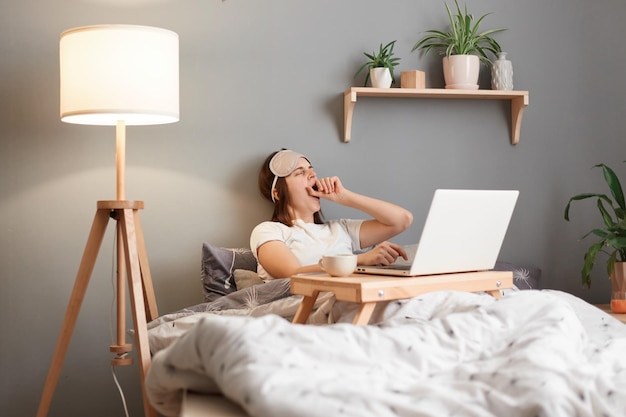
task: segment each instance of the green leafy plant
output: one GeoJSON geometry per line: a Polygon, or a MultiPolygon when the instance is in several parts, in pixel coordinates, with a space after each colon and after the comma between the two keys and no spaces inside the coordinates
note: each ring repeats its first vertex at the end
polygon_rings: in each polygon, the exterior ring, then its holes
{"type": "Polygon", "coordinates": [[[433,49],[445,49],[442,53],[448,57],[451,55],[477,55],[483,63],[490,64],[490,58],[487,53],[491,53],[495,57],[501,50],[501,45],[490,35],[507,30],[502,28],[487,30],[479,33],[480,25],[486,16],[492,13],[488,13],[475,20],[473,15],[468,13],[466,4],[462,12],[457,0],[455,0],[456,12],[454,16],[446,3],[444,3],[449,18],[450,28],[448,32],[436,30],[427,30],[425,35],[415,44],[411,51],[422,50],[425,55],[433,49]]]}
{"type": "Polygon", "coordinates": [[[354,78],[357,78],[363,70],[367,69],[367,73],[364,84],[365,87],[370,77],[368,69],[380,67],[385,67],[389,69],[393,83],[395,82],[394,67],[399,64],[400,58],[398,57],[394,57],[394,48],[396,40],[394,40],[383,46],[381,42],[378,53],[374,52],[370,54],[364,52],[364,54],[369,60],[360,67],[355,74],[354,78]]]}
{"type": "Polygon", "coordinates": [[[598,253],[602,252],[608,255],[607,265],[607,273],[610,277],[614,269],[615,262],[626,262],[626,205],[621,183],[613,170],[604,164],[598,164],[593,167],[602,167],[605,180],[609,188],[611,197],[605,194],[593,193],[583,193],[571,197],[565,209],[564,216],[565,220],[569,221],[569,213],[571,202],[591,198],[597,198],[597,206],[603,221],[603,227],[593,229],[580,239],[593,235],[600,239],[590,246],[584,256],[584,265],[582,271],[582,284],[591,287],[591,273],[598,253]]]}

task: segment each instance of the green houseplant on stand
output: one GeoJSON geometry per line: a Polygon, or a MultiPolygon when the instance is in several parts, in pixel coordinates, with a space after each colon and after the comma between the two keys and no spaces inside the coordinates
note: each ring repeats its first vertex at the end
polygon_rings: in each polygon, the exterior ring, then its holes
{"type": "Polygon", "coordinates": [[[394,56],[394,48],[396,40],[394,40],[383,46],[381,42],[378,53],[374,52],[370,54],[364,52],[364,54],[369,60],[364,63],[357,71],[354,77],[357,78],[362,71],[366,69],[368,70],[364,83],[364,87],[371,78],[372,87],[379,88],[389,88],[394,81],[395,83],[394,67],[398,65],[400,58],[394,56]]]}
{"type": "Polygon", "coordinates": [[[612,289],[611,302],[611,310],[616,313],[626,313],[626,203],[622,187],[618,177],[612,169],[604,164],[598,164],[593,167],[602,167],[605,180],[609,188],[611,197],[601,193],[583,193],[571,197],[566,206],[564,214],[565,220],[569,221],[569,213],[572,202],[595,197],[598,209],[602,219],[602,226],[594,229],[584,235],[582,239],[592,235],[600,239],[589,247],[584,256],[584,262],[581,275],[583,285],[591,287],[591,272],[593,268],[598,254],[603,253],[607,255],[606,270],[611,282],[612,289]]]}
{"type": "Polygon", "coordinates": [[[428,30],[424,36],[416,42],[411,51],[420,50],[426,55],[433,49],[442,49],[444,77],[447,88],[462,89],[478,89],[478,80],[481,62],[490,66],[490,56],[496,56],[501,50],[501,46],[491,35],[506,30],[502,28],[487,30],[479,33],[480,24],[490,13],[482,15],[477,19],[467,11],[467,4],[462,11],[457,0],[455,0],[456,14],[453,15],[448,5],[444,2],[449,20],[450,27],[448,32],[437,30],[428,30]]]}

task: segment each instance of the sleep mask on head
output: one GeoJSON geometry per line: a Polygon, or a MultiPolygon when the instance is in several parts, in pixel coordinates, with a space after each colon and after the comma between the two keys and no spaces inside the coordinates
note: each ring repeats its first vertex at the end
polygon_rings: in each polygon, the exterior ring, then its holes
{"type": "Polygon", "coordinates": [[[278,177],[286,177],[292,173],[296,169],[299,158],[304,158],[308,160],[305,156],[297,152],[290,150],[281,150],[272,157],[269,163],[269,167],[274,176],[270,193],[273,202],[275,202],[273,191],[275,188],[278,177]]]}

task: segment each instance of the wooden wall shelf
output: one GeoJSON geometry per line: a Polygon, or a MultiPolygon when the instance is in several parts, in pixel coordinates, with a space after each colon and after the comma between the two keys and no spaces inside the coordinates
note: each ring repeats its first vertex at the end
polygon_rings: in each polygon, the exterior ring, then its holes
{"type": "Polygon", "coordinates": [[[528,105],[529,101],[528,91],[473,90],[439,89],[381,88],[359,87],[352,87],[344,92],[344,134],[343,141],[348,143],[351,139],[351,135],[352,119],[355,105],[358,97],[407,98],[455,99],[478,99],[482,100],[486,99],[507,100],[511,100],[511,144],[515,145],[519,142],[520,130],[523,112],[528,105]]]}

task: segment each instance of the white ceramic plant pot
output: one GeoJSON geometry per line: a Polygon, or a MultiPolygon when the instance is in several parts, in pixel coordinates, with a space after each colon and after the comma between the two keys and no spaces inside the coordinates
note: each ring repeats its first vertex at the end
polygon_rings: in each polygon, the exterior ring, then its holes
{"type": "Polygon", "coordinates": [[[391,74],[388,68],[383,67],[370,68],[370,79],[372,87],[377,88],[389,88],[392,83],[392,79],[391,74]]]}
{"type": "Polygon", "coordinates": [[[480,61],[477,55],[452,55],[449,57],[443,57],[443,66],[445,85],[446,83],[445,89],[478,89],[478,82],[480,66],[480,61]]]}

